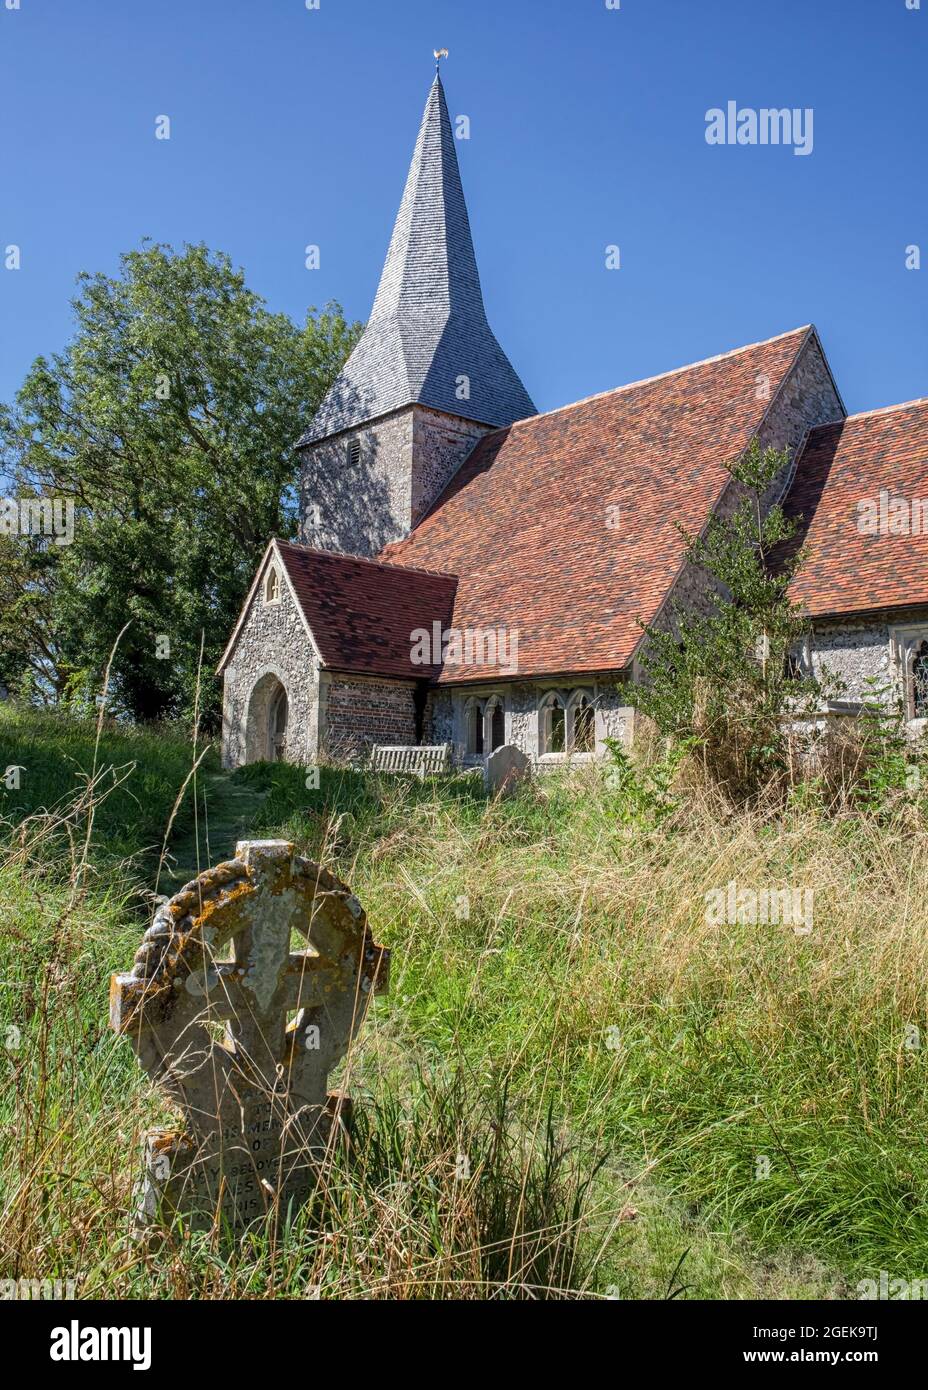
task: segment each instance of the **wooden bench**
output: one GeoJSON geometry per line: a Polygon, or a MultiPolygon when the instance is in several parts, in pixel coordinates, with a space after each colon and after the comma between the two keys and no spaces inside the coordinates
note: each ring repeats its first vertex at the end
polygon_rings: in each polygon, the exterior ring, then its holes
{"type": "Polygon", "coordinates": [[[430,746],[392,746],[376,745],[371,748],[370,766],[373,771],[393,773],[410,773],[422,778],[429,775],[440,775],[449,771],[451,762],[451,745],[447,744],[430,746]]]}

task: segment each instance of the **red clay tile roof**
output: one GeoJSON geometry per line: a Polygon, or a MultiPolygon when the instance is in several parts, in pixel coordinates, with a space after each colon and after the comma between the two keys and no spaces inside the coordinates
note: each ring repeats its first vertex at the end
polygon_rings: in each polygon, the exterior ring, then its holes
{"type": "Polygon", "coordinates": [[[928,399],[857,416],[810,431],[785,508],[789,515],[803,518],[803,535],[808,557],[790,588],[790,595],[813,615],[856,612],[928,602],[928,405],[928,399]],[[887,503],[892,497],[927,500],[920,534],[887,534],[887,503]],[[890,496],[884,500],[884,522],[875,534],[862,534],[857,523],[868,515],[857,506],[870,500],[879,508],[881,489],[890,496]]]}
{"type": "Polygon", "coordinates": [[[411,633],[418,628],[430,629],[434,621],[446,626],[452,613],[456,581],[454,576],[401,567],[278,541],[276,545],[326,668],[375,675],[421,679],[437,674],[431,667],[411,664],[411,633]]]}
{"type": "MultiPolygon", "coordinates": [[[[760,372],[770,376],[771,399],[813,330],[805,327],[775,339],[520,422],[483,438],[428,514],[407,538],[385,549],[381,557],[393,563],[444,570],[459,575],[452,622],[456,629],[504,628],[518,634],[518,669],[521,676],[617,670],[629,664],[642,635],[636,619],[653,620],[679,571],[684,547],[675,525],[699,531],[727,483],[724,462],[738,456],[758,430],[769,402],[757,400],[756,380],[760,372]],[[607,526],[608,507],[619,507],[619,529],[607,526]]],[[[445,664],[439,682],[470,681],[494,672],[445,664]]]]}

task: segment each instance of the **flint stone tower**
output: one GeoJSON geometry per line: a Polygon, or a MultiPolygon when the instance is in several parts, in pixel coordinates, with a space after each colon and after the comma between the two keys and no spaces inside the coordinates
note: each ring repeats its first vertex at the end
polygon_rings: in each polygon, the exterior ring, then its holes
{"type": "Polygon", "coordinates": [[[448,109],[440,79],[437,74],[427,101],[382,276],[367,327],[298,447],[300,455],[301,540],[309,546],[375,557],[385,545],[405,537],[428,510],[482,435],[536,413],[533,403],[490,328],[485,310],[448,109]]]}

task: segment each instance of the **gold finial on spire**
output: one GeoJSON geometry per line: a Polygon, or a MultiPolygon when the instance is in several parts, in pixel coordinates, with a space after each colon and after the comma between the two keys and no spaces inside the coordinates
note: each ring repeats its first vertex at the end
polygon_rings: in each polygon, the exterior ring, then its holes
{"type": "Polygon", "coordinates": [[[436,62],[436,74],[439,70],[440,60],[443,58],[447,59],[449,55],[448,49],[444,48],[434,50],[434,55],[436,62]]]}

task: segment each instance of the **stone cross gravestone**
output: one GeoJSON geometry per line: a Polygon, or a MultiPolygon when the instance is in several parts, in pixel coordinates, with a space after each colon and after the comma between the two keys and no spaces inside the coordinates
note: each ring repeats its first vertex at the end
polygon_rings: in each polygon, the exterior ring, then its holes
{"type": "Polygon", "coordinates": [[[239,842],[234,859],[205,872],[158,908],[129,973],[111,977],[110,1022],[114,1030],[129,1038],[143,1067],[184,1116],[184,1130],[149,1132],[146,1145],[146,1168],[136,1226],[180,1218],[192,1229],[218,1224],[238,1230],[266,1214],[286,1217],[313,1192],[320,1158],[334,1135],[345,1099],[327,1094],[327,1075],[345,1055],[362,1022],[371,994],[386,992],[390,953],[373,943],[361,905],[346,886],[317,864],[294,855],[294,845],[280,841],[239,842]],[[304,950],[289,949],[293,930],[307,939],[304,950]]]}
{"type": "Polygon", "coordinates": [[[530,760],[516,745],[503,745],[491,753],[487,759],[485,770],[485,784],[487,792],[491,795],[509,793],[526,776],[530,774],[530,760]]]}

